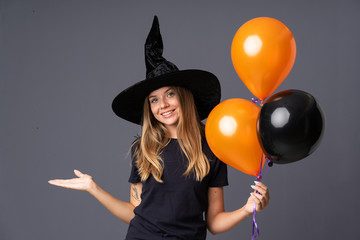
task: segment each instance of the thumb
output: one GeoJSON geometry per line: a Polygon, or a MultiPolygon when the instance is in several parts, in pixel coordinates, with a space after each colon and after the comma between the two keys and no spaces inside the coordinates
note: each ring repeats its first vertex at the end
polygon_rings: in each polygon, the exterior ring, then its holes
{"type": "Polygon", "coordinates": [[[74,169],[74,172],[77,177],[82,177],[84,174],[78,170],[74,169]]]}

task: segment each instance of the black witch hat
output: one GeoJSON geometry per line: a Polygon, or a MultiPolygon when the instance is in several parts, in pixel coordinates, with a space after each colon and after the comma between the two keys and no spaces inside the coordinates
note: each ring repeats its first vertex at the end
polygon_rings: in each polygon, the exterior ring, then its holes
{"type": "Polygon", "coordinates": [[[205,119],[213,108],[220,102],[221,93],[220,84],[216,76],[211,73],[206,71],[193,69],[187,70],[179,70],[176,65],[168,61],[162,56],[163,48],[162,38],[160,32],[158,19],[155,15],[150,32],[146,40],[145,47],[146,79],[139,82],[121,92],[112,102],[112,108],[116,115],[135,124],[142,124],[143,107],[145,99],[151,92],[165,86],[181,86],[191,91],[194,97],[196,107],[201,120],[205,119]]]}

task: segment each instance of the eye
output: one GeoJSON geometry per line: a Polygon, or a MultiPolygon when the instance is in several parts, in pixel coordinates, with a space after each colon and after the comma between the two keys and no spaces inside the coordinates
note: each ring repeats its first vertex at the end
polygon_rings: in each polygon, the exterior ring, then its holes
{"type": "Polygon", "coordinates": [[[156,98],[152,98],[151,100],[150,98],[150,103],[155,103],[159,100],[156,98]]]}
{"type": "Polygon", "coordinates": [[[171,91],[172,92],[169,92],[167,96],[170,97],[174,96],[175,94],[175,93],[171,91]]]}

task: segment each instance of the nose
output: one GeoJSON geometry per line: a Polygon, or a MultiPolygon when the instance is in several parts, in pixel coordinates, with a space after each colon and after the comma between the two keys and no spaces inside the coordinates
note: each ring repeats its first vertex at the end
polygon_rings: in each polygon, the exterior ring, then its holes
{"type": "Polygon", "coordinates": [[[161,101],[160,107],[163,108],[165,108],[169,106],[169,104],[166,98],[163,98],[161,101]]]}

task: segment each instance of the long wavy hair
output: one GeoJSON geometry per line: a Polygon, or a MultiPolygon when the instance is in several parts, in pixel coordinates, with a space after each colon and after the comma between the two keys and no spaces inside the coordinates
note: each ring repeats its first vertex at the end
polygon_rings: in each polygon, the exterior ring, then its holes
{"type": "MultiPolygon", "coordinates": [[[[177,135],[179,144],[188,161],[188,165],[184,175],[187,176],[193,174],[196,180],[200,181],[209,173],[210,167],[208,159],[202,150],[202,139],[204,136],[204,124],[201,122],[195,106],[193,95],[190,91],[182,87],[172,87],[181,106],[181,111],[177,127],[177,135]]],[[[165,126],[154,117],[151,111],[149,100],[147,96],[144,103],[143,119],[141,136],[136,139],[131,147],[134,147],[133,158],[137,157],[136,164],[141,181],[145,181],[152,174],[156,181],[162,183],[163,165],[163,161],[160,155],[165,146],[170,142],[170,138],[167,138],[167,130],[165,126]]]]}

